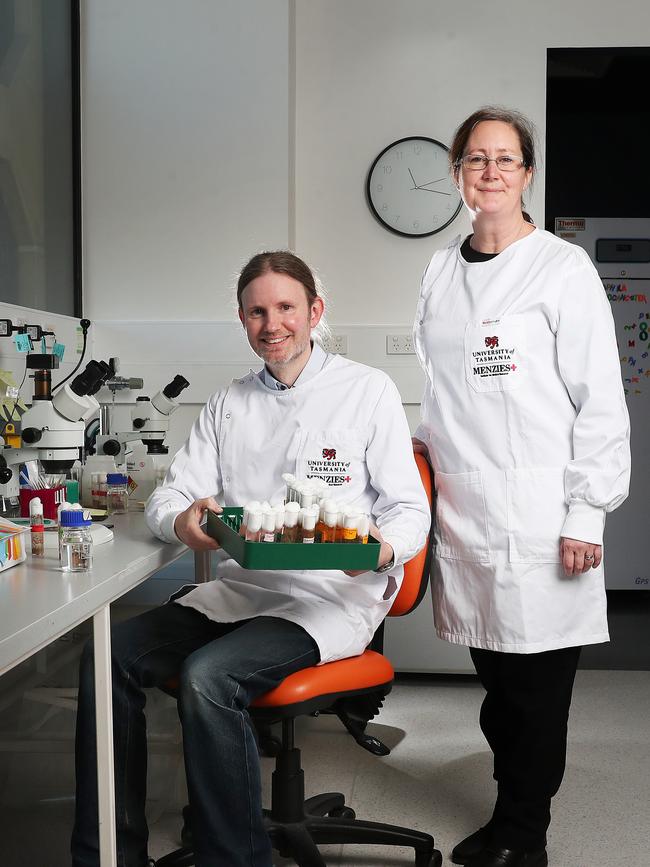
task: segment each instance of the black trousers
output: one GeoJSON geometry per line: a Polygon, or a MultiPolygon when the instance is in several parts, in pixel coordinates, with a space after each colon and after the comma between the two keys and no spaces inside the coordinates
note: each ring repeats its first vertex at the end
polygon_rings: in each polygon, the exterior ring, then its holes
{"type": "Polygon", "coordinates": [[[490,824],[493,842],[500,847],[529,850],[544,847],[550,816],[551,800],[560,787],[566,763],[567,727],[573,686],[581,648],[570,647],[557,650],[531,654],[507,653],[471,648],[470,653],[480,679],[487,692],[480,711],[480,726],[494,754],[494,775],[498,788],[497,800],[490,824]]]}

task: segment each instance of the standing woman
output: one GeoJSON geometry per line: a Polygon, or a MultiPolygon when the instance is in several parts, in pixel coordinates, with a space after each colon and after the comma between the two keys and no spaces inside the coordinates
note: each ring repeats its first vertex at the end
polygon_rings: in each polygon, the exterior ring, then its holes
{"type": "Polygon", "coordinates": [[[433,590],[436,630],[439,638],[468,647],[486,693],[479,722],[493,752],[498,794],[490,822],[454,847],[452,861],[472,867],[547,867],[546,831],[550,821],[550,802],[560,786],[565,767],[568,712],[581,645],[608,641],[602,550],[605,515],[626,499],[630,475],[629,426],[611,311],[597,273],[584,250],[537,228],[523,210],[522,196],[535,175],[534,136],[530,123],[517,112],[489,107],[474,112],[457,130],[450,151],[450,167],[472,220],[473,234],[435,253],[423,277],[415,325],[416,349],[427,379],[417,437],[435,472],[437,504],[433,590]]]}

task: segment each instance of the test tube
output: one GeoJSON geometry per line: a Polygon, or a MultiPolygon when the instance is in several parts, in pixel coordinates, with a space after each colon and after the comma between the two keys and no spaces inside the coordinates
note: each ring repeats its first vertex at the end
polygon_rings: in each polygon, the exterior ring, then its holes
{"type": "Polygon", "coordinates": [[[275,541],[279,542],[282,541],[282,533],[284,525],[284,519],[285,509],[284,504],[279,504],[274,507],[275,517],[275,541]]]}
{"type": "Polygon", "coordinates": [[[285,498],[285,503],[295,500],[294,487],[296,482],[296,478],[293,474],[289,473],[282,474],[282,478],[285,483],[286,487],[285,498]]]}
{"type": "Polygon", "coordinates": [[[315,529],[317,518],[317,514],[312,508],[305,508],[300,511],[302,528],[301,535],[301,543],[314,543],[315,539],[315,529]]]}
{"type": "Polygon", "coordinates": [[[357,526],[357,542],[364,544],[368,544],[368,540],[370,525],[370,518],[368,514],[363,514],[358,517],[357,526]]]}
{"type": "Polygon", "coordinates": [[[285,505],[284,520],[284,525],[282,533],[282,542],[289,543],[299,542],[299,534],[298,519],[300,511],[300,507],[298,503],[294,501],[290,501],[285,505]]]}
{"type": "Polygon", "coordinates": [[[239,529],[239,535],[245,538],[246,532],[246,528],[248,521],[248,517],[251,512],[261,510],[261,504],[257,501],[252,501],[244,506],[243,511],[242,522],[239,529]]]}
{"type": "Polygon", "coordinates": [[[104,502],[101,497],[99,486],[100,486],[100,474],[96,472],[90,474],[91,482],[91,506],[95,509],[99,509],[104,507],[104,502]]]}
{"type": "Polygon", "coordinates": [[[336,541],[336,533],[338,514],[336,503],[327,499],[325,507],[324,518],[321,539],[322,543],[332,543],[336,541]]]}
{"type": "Polygon", "coordinates": [[[29,503],[29,509],[31,533],[31,548],[32,556],[40,557],[44,555],[44,521],[42,501],[39,497],[33,497],[29,503]]]}
{"type": "Polygon", "coordinates": [[[276,515],[274,510],[270,508],[267,509],[262,512],[262,529],[260,541],[267,543],[274,542],[275,540],[276,515]]]}
{"type": "Polygon", "coordinates": [[[245,538],[246,541],[259,542],[261,537],[263,514],[261,509],[249,512],[245,538]]]}
{"type": "Polygon", "coordinates": [[[357,542],[357,527],[358,515],[355,509],[347,509],[344,514],[342,537],[342,543],[357,542]]]}

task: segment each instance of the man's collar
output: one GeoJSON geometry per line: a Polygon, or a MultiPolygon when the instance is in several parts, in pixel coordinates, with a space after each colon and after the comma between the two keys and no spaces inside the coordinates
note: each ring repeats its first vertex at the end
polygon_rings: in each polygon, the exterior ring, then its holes
{"type": "Polygon", "coordinates": [[[305,366],[292,386],[288,386],[276,379],[265,364],[259,375],[261,380],[267,387],[276,390],[283,391],[308,381],[321,371],[327,358],[327,354],[315,340],[312,344],[312,350],[309,358],[305,366]]]}

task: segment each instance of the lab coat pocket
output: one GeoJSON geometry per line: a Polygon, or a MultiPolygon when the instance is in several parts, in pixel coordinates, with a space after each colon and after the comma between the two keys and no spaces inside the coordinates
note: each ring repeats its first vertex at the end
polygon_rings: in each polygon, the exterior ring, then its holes
{"type": "Polygon", "coordinates": [[[493,319],[485,319],[475,322],[467,322],[464,339],[466,379],[472,388],[479,393],[511,390],[520,386],[526,376],[526,335],[523,317],[519,314],[493,319]]]}
{"type": "Polygon", "coordinates": [[[548,468],[533,468],[511,469],[506,472],[508,536],[509,540],[509,558],[511,563],[560,563],[560,535],[568,510],[565,500],[563,467],[548,468]]]}
{"type": "Polygon", "coordinates": [[[296,475],[300,478],[321,478],[333,488],[338,488],[342,496],[349,500],[366,490],[368,476],[365,460],[367,437],[361,428],[343,428],[322,430],[303,430],[302,439],[296,464],[296,475]]]}
{"type": "Polygon", "coordinates": [[[436,512],[435,533],[438,557],[471,562],[491,563],[485,498],[482,475],[480,471],[451,474],[435,472],[436,500],[436,512]]]}

